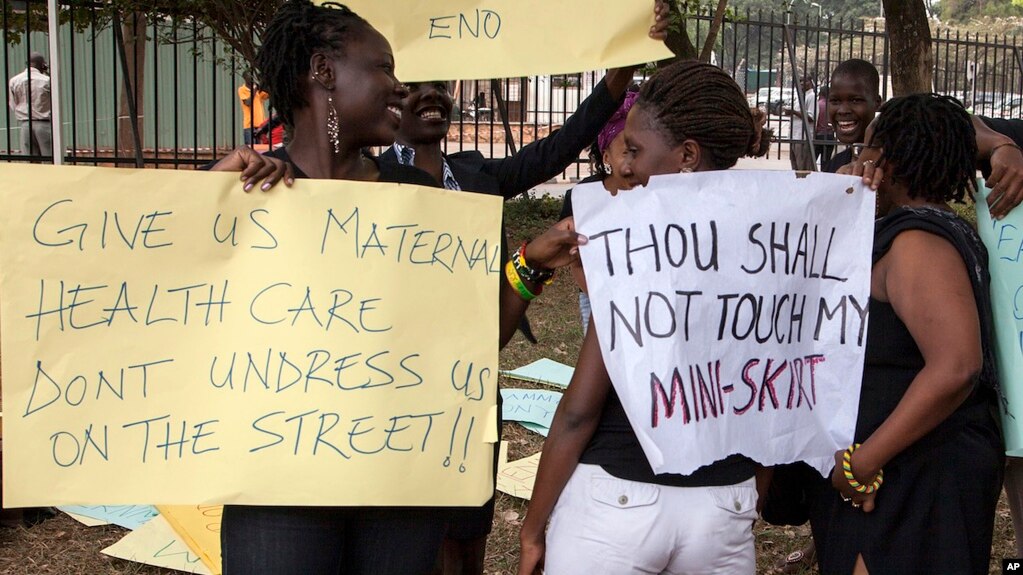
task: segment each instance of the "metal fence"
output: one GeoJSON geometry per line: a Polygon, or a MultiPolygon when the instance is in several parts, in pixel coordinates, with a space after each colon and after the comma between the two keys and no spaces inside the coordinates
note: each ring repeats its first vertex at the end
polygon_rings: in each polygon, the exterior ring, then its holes
{"type": "MultiPolygon", "coordinates": [[[[803,75],[810,76],[818,88],[826,86],[835,67],[844,60],[857,58],[872,62],[881,75],[881,98],[888,99],[892,93],[889,42],[882,19],[835,20],[828,18],[806,16],[802,19],[794,18],[791,13],[746,12],[724,20],[715,51],[716,63],[731,74],[746,91],[751,105],[759,105],[769,111],[769,123],[779,143],[790,143],[791,119],[779,113],[784,108],[799,109],[797,83],[803,75]]],[[[957,97],[976,114],[994,117],[1019,117],[1023,106],[1023,62],[1020,51],[1023,46],[1016,37],[972,34],[946,28],[933,31],[934,91],[957,97]]],[[[689,17],[688,28],[696,46],[703,46],[713,16],[708,12],[689,17]]],[[[773,154],[779,158],[788,151],[786,147],[774,146],[773,154]]],[[[817,140],[815,144],[828,144],[823,140],[817,140]]]]}
{"type": "MultiPolygon", "coordinates": [[[[101,7],[77,0],[63,0],[60,30],[61,109],[64,162],[100,165],[175,167],[202,165],[244,141],[238,92],[243,66],[217,38],[191,21],[172,20],[121,22],[106,16],[101,7]],[[146,38],[138,50],[122,51],[124,33],[134,28],[146,38]]],[[[822,17],[795,19],[788,13],[747,12],[725,19],[715,44],[713,61],[729,73],[745,91],[751,104],[765,107],[779,144],[790,143],[791,120],[780,112],[786,107],[799,108],[795,81],[804,74],[815,78],[817,86],[825,86],[832,70],[843,60],[859,57],[875,64],[882,76],[882,97],[891,94],[889,47],[882,20],[833,21],[822,17]]],[[[445,147],[450,152],[476,148],[488,157],[503,157],[559,127],[601,78],[603,70],[570,75],[456,82],[454,92],[457,110],[445,147]]],[[[955,95],[980,114],[998,117],[1019,117],[1023,104],[1023,60],[1017,38],[968,34],[941,28],[934,33],[935,91],[955,95]]],[[[24,71],[29,52],[39,51],[50,60],[45,29],[45,0],[1,0],[4,50],[3,70],[5,82],[24,71]]],[[[21,125],[11,112],[11,94],[5,89],[5,105],[0,112],[0,160],[53,160],[48,155],[26,156],[20,144],[21,125]]],[[[696,47],[702,46],[711,21],[710,12],[689,15],[686,25],[696,47]]],[[[589,174],[584,156],[563,175],[571,180],[589,174]]],[[[776,158],[787,154],[787,146],[773,146],[776,158]]],[[[638,73],[635,81],[641,82],[646,74],[638,73]]]]}

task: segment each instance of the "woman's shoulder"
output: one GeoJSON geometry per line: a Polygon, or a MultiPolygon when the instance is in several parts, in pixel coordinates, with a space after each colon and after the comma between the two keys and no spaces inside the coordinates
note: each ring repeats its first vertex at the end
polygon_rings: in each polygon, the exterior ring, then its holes
{"type": "Polygon", "coordinates": [[[952,244],[968,263],[976,262],[980,265],[986,264],[987,258],[986,250],[974,226],[959,215],[951,210],[934,207],[901,207],[894,210],[876,222],[873,256],[875,262],[885,255],[893,246],[897,238],[910,231],[922,232],[926,234],[912,234],[906,238],[912,238],[911,243],[916,246],[925,245],[931,241],[944,241],[952,244]]]}

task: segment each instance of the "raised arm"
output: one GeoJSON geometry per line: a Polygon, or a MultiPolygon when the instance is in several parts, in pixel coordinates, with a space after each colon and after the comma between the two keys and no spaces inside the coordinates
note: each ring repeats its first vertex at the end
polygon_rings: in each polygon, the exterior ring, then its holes
{"type": "MultiPolygon", "coordinates": [[[[565,122],[561,129],[554,131],[548,136],[523,147],[518,153],[507,158],[483,160],[482,171],[491,175],[497,179],[503,196],[508,199],[526,191],[554,177],[578,159],[579,155],[594,141],[602,128],[618,108],[638,66],[627,66],[609,70],[603,79],[565,122]]],[[[662,42],[666,36],[668,23],[668,5],[662,0],[657,0],[654,5],[654,23],[649,32],[649,37],[662,42]]]]}
{"type": "Polygon", "coordinates": [[[521,551],[518,575],[531,575],[542,571],[545,548],[545,527],[554,507],[569,479],[577,466],[582,453],[596,430],[611,384],[600,350],[593,324],[591,319],[571,382],[556,410],[549,434],[544,444],[534,488],[527,514],[520,533],[521,551]]]}
{"type": "Polygon", "coordinates": [[[999,219],[1003,217],[1023,200],[1023,153],[1019,144],[1023,139],[1023,120],[995,120],[972,116],[972,122],[976,133],[978,153],[978,164],[987,176],[986,184],[992,190],[987,199],[987,203],[993,217],[999,219]]]}

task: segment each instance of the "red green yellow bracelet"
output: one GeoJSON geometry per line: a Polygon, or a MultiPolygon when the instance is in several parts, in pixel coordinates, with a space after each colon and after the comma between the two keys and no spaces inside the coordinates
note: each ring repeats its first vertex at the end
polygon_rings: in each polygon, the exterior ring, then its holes
{"type": "Polygon", "coordinates": [[[537,294],[533,294],[521,279],[512,260],[509,260],[505,266],[505,274],[509,283],[517,292],[523,300],[528,302],[536,298],[537,294]]]}
{"type": "Polygon", "coordinates": [[[842,468],[844,476],[852,488],[857,492],[867,494],[874,493],[883,484],[883,470],[880,470],[874,478],[869,484],[862,484],[857,481],[852,471],[851,457],[853,453],[861,444],[852,444],[843,454],[842,468]]]}
{"type": "Polygon", "coordinates": [[[514,266],[520,277],[525,279],[537,285],[548,285],[553,282],[554,270],[546,270],[530,267],[527,263],[525,258],[526,242],[524,242],[509,260],[513,262],[514,266]]]}

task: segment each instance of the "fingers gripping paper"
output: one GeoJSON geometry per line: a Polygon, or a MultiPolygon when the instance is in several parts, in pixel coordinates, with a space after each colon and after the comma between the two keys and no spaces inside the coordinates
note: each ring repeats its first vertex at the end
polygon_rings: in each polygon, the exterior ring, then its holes
{"type": "Polygon", "coordinates": [[[305,181],[265,194],[242,194],[236,175],[8,165],[2,168],[0,231],[2,313],[5,504],[16,506],[64,504],[189,504],[414,505],[481,504],[492,494],[492,445],[484,440],[495,424],[501,198],[393,184],[305,181]]]}
{"type": "Polygon", "coordinates": [[[767,465],[804,460],[825,471],[833,465],[832,454],[850,443],[856,421],[867,315],[874,194],[864,191],[854,178],[815,174],[799,180],[790,172],[718,172],[653,177],[648,187],[611,196],[597,183],[572,192],[578,230],[590,239],[581,251],[601,350],[615,389],[654,471],[686,474],[736,452],[767,465]]]}
{"type": "Polygon", "coordinates": [[[414,2],[403,0],[350,0],[345,3],[382,33],[392,45],[399,79],[407,82],[493,78],[572,73],[586,70],[646,63],[671,57],[671,53],[662,43],[648,38],[647,33],[653,23],[652,0],[622,0],[601,3],[597,10],[592,2],[532,0],[429,0],[414,2]]]}

